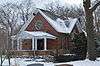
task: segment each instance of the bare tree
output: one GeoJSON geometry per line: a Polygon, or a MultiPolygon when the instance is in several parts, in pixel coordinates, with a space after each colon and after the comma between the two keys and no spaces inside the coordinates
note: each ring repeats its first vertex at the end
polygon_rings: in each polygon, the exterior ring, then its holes
{"type": "Polygon", "coordinates": [[[24,22],[23,25],[29,18],[29,17],[33,15],[32,13],[33,13],[35,9],[35,5],[33,1],[31,0],[25,0],[21,2],[17,7],[19,11],[20,15],[20,17],[23,21],[24,22]]]}
{"type": "Polygon", "coordinates": [[[86,25],[87,39],[87,46],[88,58],[91,60],[95,60],[96,58],[96,51],[95,44],[96,46],[95,41],[95,34],[94,27],[94,23],[93,18],[94,20],[93,15],[93,13],[100,4],[100,1],[96,3],[92,8],[91,5],[91,0],[85,0],[83,1],[85,13],[86,22],[85,25],[86,25]]]}
{"type": "Polygon", "coordinates": [[[12,3],[7,3],[2,5],[0,11],[0,18],[1,22],[0,23],[2,23],[5,27],[6,25],[6,28],[8,32],[8,36],[9,42],[7,43],[11,44],[11,36],[15,35],[23,24],[29,19],[29,16],[30,18],[33,14],[32,15],[35,6],[33,2],[31,1],[33,0],[24,0],[26,1],[22,1],[22,2],[18,4],[12,3]]]}
{"type": "Polygon", "coordinates": [[[64,5],[66,6],[61,5],[61,2],[60,4],[58,0],[57,2],[52,2],[47,4],[46,6],[46,10],[47,10],[61,17],[61,18],[65,18],[65,19],[69,17],[73,18],[77,18],[85,16],[84,15],[83,7],[82,6],[78,7],[70,6],[64,5]]]}
{"type": "MultiPolygon", "coordinates": [[[[1,23],[4,27],[5,25],[5,27],[7,34],[7,42],[8,40],[6,50],[7,51],[6,56],[7,59],[8,57],[9,61],[9,66],[10,64],[10,52],[9,49],[10,51],[12,47],[11,46],[11,36],[16,35],[14,34],[18,33],[18,32],[20,28],[18,27],[23,25],[19,24],[23,22],[23,24],[27,21],[30,15],[32,15],[32,11],[33,9],[29,7],[32,7],[31,2],[31,0],[26,1],[28,0],[25,1],[23,3],[23,1],[19,4],[12,3],[8,3],[4,4],[1,6],[0,7],[0,25],[1,23]]],[[[2,50],[1,52],[1,57],[2,59],[2,50]]],[[[3,60],[3,59],[0,60],[4,61],[3,60]]],[[[0,63],[2,64],[4,62],[0,63]]]]}
{"type": "MultiPolygon", "coordinates": [[[[100,32],[100,17],[99,19],[100,15],[100,6],[98,6],[96,10],[94,12],[94,17],[95,23],[94,21],[95,25],[95,29],[98,37],[98,33],[100,32]]],[[[97,0],[93,2],[93,4],[97,3],[99,0],[97,0]]]]}
{"type": "MultiPolygon", "coordinates": [[[[8,34],[9,37],[7,38],[10,38],[10,36],[13,32],[12,33],[13,29],[14,25],[13,27],[14,23],[13,24],[14,20],[14,17],[16,16],[13,16],[11,17],[12,14],[15,14],[10,12],[12,11],[11,10],[5,6],[3,6],[0,11],[0,16],[1,22],[5,27],[6,25],[6,27],[8,34]],[[11,19],[12,17],[12,21],[11,19]],[[5,8],[6,8],[6,9],[5,10],[5,8]],[[10,31],[11,31],[11,32],[10,33],[10,31]]],[[[9,5],[8,3],[7,6],[9,5]]],[[[8,43],[9,43],[9,42],[8,41],[8,43]]],[[[7,45],[7,47],[8,47],[8,46],[7,45]]]]}

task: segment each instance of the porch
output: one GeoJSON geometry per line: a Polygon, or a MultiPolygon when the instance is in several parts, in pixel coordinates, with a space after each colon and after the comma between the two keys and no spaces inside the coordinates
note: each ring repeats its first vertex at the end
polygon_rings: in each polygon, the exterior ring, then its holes
{"type": "MultiPolygon", "coordinates": [[[[48,33],[40,31],[34,31],[30,32],[28,31],[24,31],[20,33],[17,37],[17,51],[26,50],[26,51],[35,50],[48,50],[47,47],[47,39],[56,39],[56,37],[48,33]],[[30,45],[31,49],[23,49],[23,47],[22,43],[23,45],[22,40],[31,40],[31,47],[30,45]]],[[[13,41],[12,39],[12,49],[14,49],[14,48],[13,45],[14,47],[13,41]]],[[[26,47],[28,47],[27,45],[26,47]]]]}
{"type": "Polygon", "coordinates": [[[17,50],[11,50],[11,52],[13,55],[13,57],[21,57],[22,58],[29,57],[42,56],[49,56],[52,55],[50,56],[54,55],[54,52],[51,50],[33,50],[35,51],[31,50],[19,50],[21,51],[17,50]]]}
{"type": "MultiPolygon", "coordinates": [[[[56,49],[54,50],[10,50],[11,53],[13,57],[19,57],[24,58],[25,57],[29,57],[42,56],[46,57],[47,56],[52,56],[65,54],[65,50],[63,49],[57,49],[59,50],[56,49]]],[[[68,53],[66,53],[69,55],[72,55],[68,53]]]]}

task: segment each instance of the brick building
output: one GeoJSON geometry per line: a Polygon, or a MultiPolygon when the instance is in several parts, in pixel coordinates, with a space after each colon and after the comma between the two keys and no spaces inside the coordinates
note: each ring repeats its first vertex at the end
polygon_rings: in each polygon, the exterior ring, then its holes
{"type": "Polygon", "coordinates": [[[73,42],[70,41],[73,39],[74,35],[74,33],[78,33],[77,34],[82,32],[82,30],[79,22],[77,18],[71,18],[64,20],[59,17],[60,16],[55,15],[52,13],[48,11],[40,9],[39,8],[37,14],[33,15],[35,16],[31,18],[30,21],[26,22],[22,27],[18,34],[17,35],[17,50],[48,50],[57,49],[68,48],[73,45],[73,42]]]}

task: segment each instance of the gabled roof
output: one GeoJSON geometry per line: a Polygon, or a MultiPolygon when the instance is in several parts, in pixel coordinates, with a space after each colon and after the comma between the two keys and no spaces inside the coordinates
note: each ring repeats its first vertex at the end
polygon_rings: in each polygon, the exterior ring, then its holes
{"type": "Polygon", "coordinates": [[[39,11],[41,14],[50,24],[57,32],[64,33],[71,33],[71,32],[73,29],[76,23],[77,21],[78,23],[78,19],[76,18],[73,19],[71,18],[67,20],[65,20],[59,19],[61,18],[57,16],[52,14],[52,13],[49,12],[44,10],[39,10],[39,11]]]}
{"type": "MultiPolygon", "coordinates": [[[[76,18],[73,19],[71,18],[67,20],[63,20],[61,19],[56,15],[55,15],[52,13],[48,11],[44,10],[38,9],[38,11],[48,22],[57,32],[64,33],[71,33],[71,32],[73,29],[75,25],[78,21],[78,19],[76,18]]],[[[30,23],[31,21],[34,17],[31,17],[22,27],[19,32],[19,33],[25,30],[30,23]]]]}

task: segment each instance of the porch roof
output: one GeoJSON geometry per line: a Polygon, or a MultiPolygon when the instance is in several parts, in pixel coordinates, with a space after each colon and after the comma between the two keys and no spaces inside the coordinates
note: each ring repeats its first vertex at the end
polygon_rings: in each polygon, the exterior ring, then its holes
{"type": "Polygon", "coordinates": [[[33,37],[36,38],[40,39],[44,38],[55,39],[56,37],[48,33],[40,31],[30,31],[32,32],[28,31],[24,31],[20,33],[19,36],[20,38],[25,39],[32,39],[33,37]]]}

